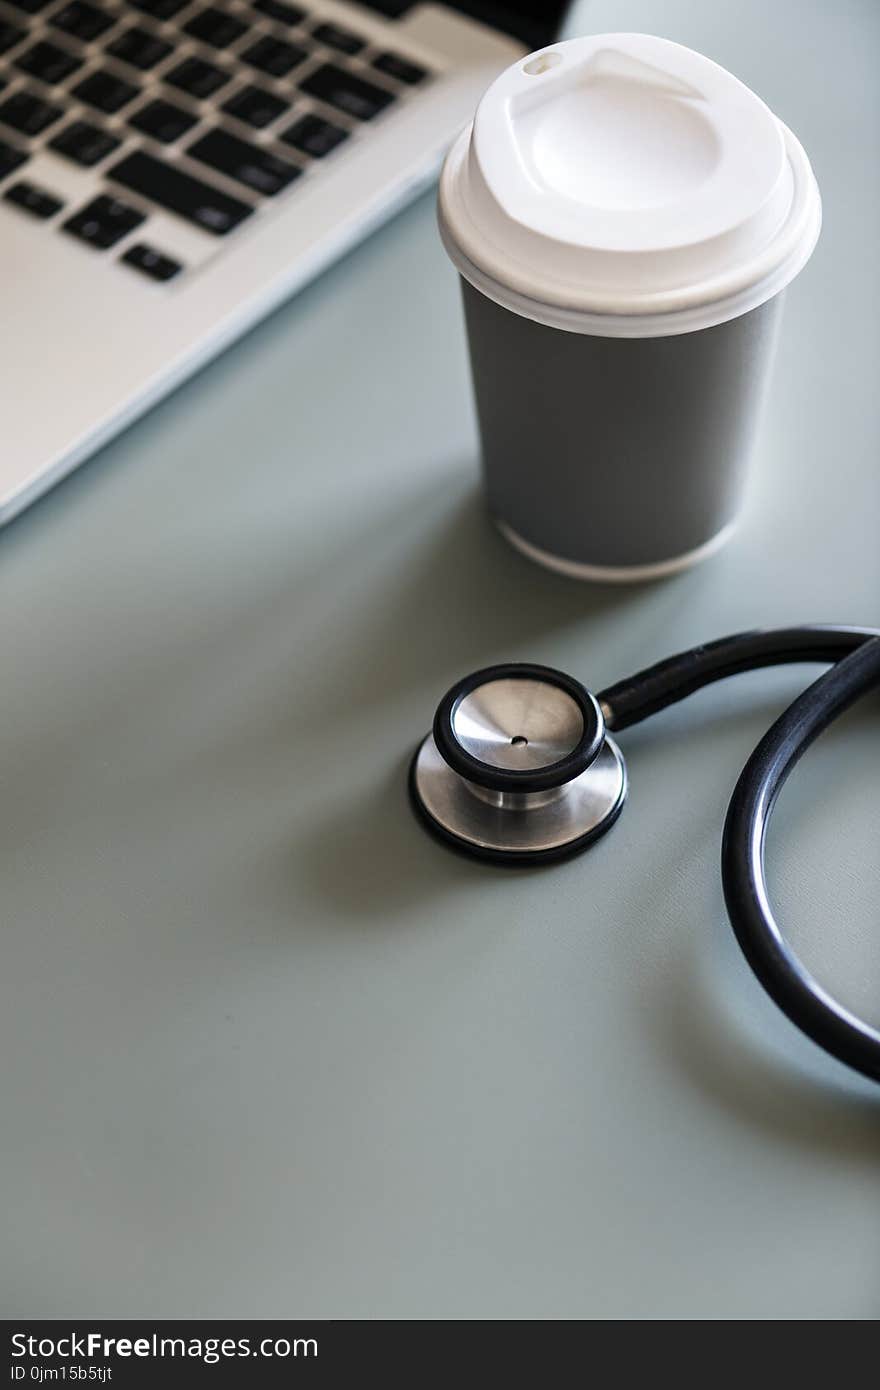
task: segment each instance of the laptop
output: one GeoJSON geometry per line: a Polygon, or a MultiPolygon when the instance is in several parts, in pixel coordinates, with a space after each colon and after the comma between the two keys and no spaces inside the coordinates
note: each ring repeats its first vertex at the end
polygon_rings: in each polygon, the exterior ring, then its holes
{"type": "Polygon", "coordinates": [[[434,180],[445,151],[489,82],[522,53],[552,41],[567,5],[539,0],[416,4],[403,0],[0,0],[0,394],[0,525],[10,519],[434,180]]]}

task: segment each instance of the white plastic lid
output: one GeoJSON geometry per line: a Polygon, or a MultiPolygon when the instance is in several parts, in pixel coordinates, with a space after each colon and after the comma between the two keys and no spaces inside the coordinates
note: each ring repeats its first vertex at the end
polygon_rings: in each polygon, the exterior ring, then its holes
{"type": "Polygon", "coordinates": [[[439,217],[444,244],[461,274],[490,298],[522,315],[569,330],[610,336],[645,337],[692,331],[731,319],[771,298],[800,271],[816,243],[822,218],[819,192],[806,155],[797,140],[750,89],[710,59],[668,40],[640,34],[608,34],[566,41],[515,63],[488,88],[472,122],[452,147],[440,176],[439,217]]]}

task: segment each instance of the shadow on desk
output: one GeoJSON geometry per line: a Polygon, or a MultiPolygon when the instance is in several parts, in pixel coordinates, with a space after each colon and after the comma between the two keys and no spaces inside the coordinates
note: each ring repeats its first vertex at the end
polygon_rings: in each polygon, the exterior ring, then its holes
{"type": "Polygon", "coordinates": [[[602,625],[618,621],[621,611],[637,603],[643,586],[588,586],[548,572],[523,559],[499,536],[487,514],[471,467],[452,473],[439,498],[422,496],[369,533],[357,532],[350,551],[327,562],[344,570],[345,610],[332,613],[335,642],[320,664],[320,677],[295,697],[298,724],[358,745],[364,737],[385,746],[385,757],[363,757],[355,746],[349,761],[355,783],[294,850],[293,874],[331,902],[345,921],[406,919],[407,908],[456,889],[463,879],[499,880],[498,869],[457,854],[428,837],[412,813],[407,792],[409,761],[431,724],[435,705],[453,680],[470,670],[505,660],[535,660],[562,664],[574,629],[584,629],[581,669],[590,670],[590,648],[600,646],[602,625]],[[397,532],[391,575],[380,558],[389,526],[397,532]]]}
{"type": "MultiPolygon", "coordinates": [[[[363,721],[389,705],[400,707],[414,690],[428,690],[435,704],[449,684],[468,670],[507,660],[565,660],[572,629],[584,630],[580,668],[589,672],[591,649],[601,651],[603,624],[617,622],[621,611],[636,606],[647,585],[589,585],[554,574],[523,558],[503,540],[487,514],[473,463],[444,469],[440,487],[434,474],[429,488],[417,488],[403,504],[385,506],[369,525],[354,515],[346,532],[309,577],[306,589],[323,596],[323,621],[333,623],[334,639],[305,707],[297,696],[300,717],[318,714],[322,724],[336,712],[348,724],[354,716],[363,721]],[[329,613],[327,599],[331,588],[335,600],[329,613]]],[[[292,581],[296,599],[300,603],[301,576],[292,581]]],[[[430,723],[430,705],[423,716],[430,723]]]]}
{"type": "MultiPolygon", "coordinates": [[[[708,937],[704,953],[683,950],[674,988],[659,993],[647,1028],[657,1044],[704,1098],[784,1143],[874,1166],[880,1161],[880,1092],[808,1044],[816,1064],[815,1071],[792,1059],[737,1016],[719,977],[719,962],[708,937]]],[[[800,1053],[802,1041],[792,1032],[792,1042],[800,1053]]],[[[794,1027],[783,1020],[782,1028],[794,1027]]]]}

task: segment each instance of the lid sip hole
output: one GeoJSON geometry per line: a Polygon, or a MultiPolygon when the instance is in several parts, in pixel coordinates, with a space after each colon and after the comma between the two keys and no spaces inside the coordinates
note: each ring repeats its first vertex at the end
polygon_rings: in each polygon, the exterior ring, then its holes
{"type": "Polygon", "coordinates": [[[517,735],[510,739],[511,746],[517,747],[528,746],[528,740],[525,736],[517,735]]]}
{"type": "Polygon", "coordinates": [[[540,75],[562,62],[562,54],[554,51],[549,51],[537,55],[524,64],[522,70],[528,75],[540,75]]]}

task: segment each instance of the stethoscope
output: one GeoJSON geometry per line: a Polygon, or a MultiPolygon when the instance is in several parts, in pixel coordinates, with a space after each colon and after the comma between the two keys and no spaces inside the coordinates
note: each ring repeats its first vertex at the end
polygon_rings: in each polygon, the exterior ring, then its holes
{"type": "Polygon", "coordinates": [[[880,630],[817,625],[736,634],[673,656],[593,695],[573,677],[541,665],[510,663],[482,669],[458,681],[440,701],[432,729],[412,758],[410,784],[413,802],[429,829],[450,845],[492,862],[521,865],[538,864],[580,852],[611,828],[621,811],[628,791],[624,756],[608,729],[618,733],[714,681],[754,668],[794,662],[834,663],[787,708],[758,744],[742,771],[729,804],[722,840],[722,880],[727,911],[740,947],[760,982],[789,1019],[822,1048],[858,1072],[880,1081],[880,1033],[836,1002],[804,967],[784,939],[770,905],[764,872],[764,845],[773,805],[793,766],[817,736],[863,694],[880,684],[880,630]]]}

